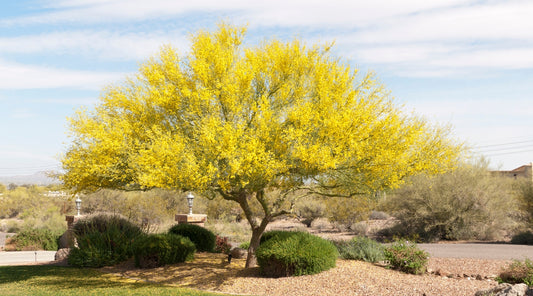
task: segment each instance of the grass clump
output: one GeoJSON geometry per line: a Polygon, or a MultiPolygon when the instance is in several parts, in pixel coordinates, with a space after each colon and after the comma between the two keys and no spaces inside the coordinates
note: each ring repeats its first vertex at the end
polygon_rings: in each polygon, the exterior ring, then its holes
{"type": "Polygon", "coordinates": [[[125,261],[133,256],[133,249],[132,244],[142,233],[140,228],[128,220],[120,216],[116,215],[99,214],[94,216],[90,216],[84,219],[79,220],[73,227],[73,232],[78,246],[71,249],[68,260],[70,265],[81,267],[100,267],[113,265],[125,261]]]}
{"type": "Polygon", "coordinates": [[[337,248],[340,256],[340,258],[350,260],[362,260],[362,261],[375,263],[384,260],[384,247],[379,243],[369,238],[363,237],[354,237],[353,239],[346,241],[337,241],[333,242],[337,248]]]}
{"type": "Polygon", "coordinates": [[[426,272],[428,262],[429,254],[423,250],[420,249],[415,243],[411,243],[407,241],[400,240],[392,243],[392,244],[384,249],[384,255],[389,264],[391,268],[397,269],[403,272],[413,274],[422,274],[426,272]]]}
{"type": "Polygon", "coordinates": [[[335,267],[338,254],[336,247],[329,241],[305,232],[285,232],[284,234],[278,233],[261,244],[256,253],[259,266],[262,273],[267,276],[276,277],[311,274],[315,274],[329,269],[335,267]]]}
{"type": "Polygon", "coordinates": [[[58,249],[58,241],[61,233],[52,231],[48,229],[25,229],[10,238],[9,244],[13,246],[16,251],[20,251],[41,250],[47,250],[54,251],[58,249]]]}
{"type": "Polygon", "coordinates": [[[518,260],[513,261],[506,269],[500,273],[498,280],[501,284],[502,282],[513,284],[524,283],[529,286],[533,286],[533,261],[526,258],[523,262],[518,260]]]}
{"type": "Polygon", "coordinates": [[[197,225],[191,224],[178,224],[171,227],[167,232],[183,236],[188,238],[195,244],[197,251],[202,252],[214,252],[215,248],[216,238],[215,234],[209,230],[203,227],[197,225]]]}
{"type": "Polygon", "coordinates": [[[169,264],[180,263],[194,259],[194,254],[196,249],[193,243],[188,238],[170,233],[164,234],[150,234],[141,236],[135,241],[133,245],[135,261],[135,266],[142,268],[153,268],[163,266],[169,264]]]}

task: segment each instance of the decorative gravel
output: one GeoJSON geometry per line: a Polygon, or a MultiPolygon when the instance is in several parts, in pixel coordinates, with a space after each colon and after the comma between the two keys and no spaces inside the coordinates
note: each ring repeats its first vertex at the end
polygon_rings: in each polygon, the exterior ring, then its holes
{"type": "Polygon", "coordinates": [[[409,275],[374,264],[358,261],[338,260],[336,268],[314,275],[280,278],[265,278],[260,276],[257,268],[249,269],[244,269],[245,260],[234,259],[228,264],[226,255],[218,254],[197,253],[195,261],[152,269],[137,269],[133,267],[133,263],[129,262],[113,267],[102,268],[103,271],[135,280],[146,281],[219,292],[242,295],[281,295],[285,296],[298,295],[431,295],[474,295],[475,291],[492,288],[498,285],[493,279],[510,261],[494,260],[439,258],[430,258],[429,273],[422,275],[409,275]]]}

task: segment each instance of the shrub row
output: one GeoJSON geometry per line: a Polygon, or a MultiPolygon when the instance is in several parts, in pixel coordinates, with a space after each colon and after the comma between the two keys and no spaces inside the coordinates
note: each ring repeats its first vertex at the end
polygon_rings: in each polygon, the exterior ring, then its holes
{"type": "Polygon", "coordinates": [[[14,246],[16,251],[29,250],[48,250],[53,251],[57,250],[59,238],[61,233],[52,231],[48,229],[24,229],[11,238],[10,237],[9,243],[14,246]]]}
{"type": "MultiPolygon", "coordinates": [[[[73,248],[69,256],[69,264],[74,266],[99,267],[113,265],[134,257],[137,266],[144,268],[154,267],[191,260],[196,250],[214,252],[215,248],[216,236],[210,231],[200,226],[188,224],[180,224],[173,226],[166,234],[144,234],[140,227],[125,218],[118,215],[97,214],[80,220],[74,225],[73,230],[78,247],[73,248]]],[[[222,238],[219,244],[220,251],[228,252],[229,243],[222,238]]]]}

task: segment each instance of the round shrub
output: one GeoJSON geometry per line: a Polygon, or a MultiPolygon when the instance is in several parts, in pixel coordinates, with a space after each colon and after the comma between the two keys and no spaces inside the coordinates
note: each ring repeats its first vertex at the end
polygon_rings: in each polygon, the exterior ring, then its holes
{"type": "Polygon", "coordinates": [[[171,227],[168,232],[171,233],[183,236],[188,238],[195,244],[197,251],[202,252],[213,252],[215,248],[216,237],[214,233],[203,227],[197,225],[191,224],[178,224],[171,227]]]}
{"type": "Polygon", "coordinates": [[[192,260],[196,249],[193,243],[188,238],[170,233],[164,234],[152,234],[140,236],[133,245],[135,261],[135,266],[142,268],[154,268],[169,264],[179,263],[192,260]]]}
{"type": "Polygon", "coordinates": [[[336,247],[329,241],[305,232],[286,232],[285,234],[275,235],[260,245],[256,253],[259,266],[262,273],[267,276],[275,277],[299,275],[314,274],[327,270],[335,266],[338,253],[336,247]]]}
{"type": "Polygon", "coordinates": [[[292,232],[291,231],[273,230],[271,231],[266,232],[261,236],[260,243],[261,244],[275,237],[281,238],[285,238],[290,236],[292,232]]]}
{"type": "Polygon", "coordinates": [[[133,256],[133,251],[132,244],[142,233],[140,228],[125,218],[117,215],[98,214],[79,220],[73,227],[73,232],[78,246],[71,249],[68,260],[70,265],[84,267],[98,267],[114,265],[121,262],[125,261],[133,256]]]}
{"type": "Polygon", "coordinates": [[[403,272],[414,274],[421,274],[426,273],[429,256],[429,254],[423,250],[420,249],[416,244],[405,241],[396,241],[389,246],[385,248],[384,253],[386,259],[389,263],[391,267],[399,270],[403,272]]]}

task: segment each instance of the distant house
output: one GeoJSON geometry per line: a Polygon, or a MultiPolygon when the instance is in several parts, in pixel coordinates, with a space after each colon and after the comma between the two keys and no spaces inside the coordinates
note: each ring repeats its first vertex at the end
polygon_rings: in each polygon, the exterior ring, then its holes
{"type": "Polygon", "coordinates": [[[502,175],[503,176],[511,177],[516,179],[521,178],[525,178],[529,180],[533,181],[533,172],[532,174],[533,163],[529,163],[531,164],[524,165],[509,171],[493,171],[493,173],[502,175]]]}

